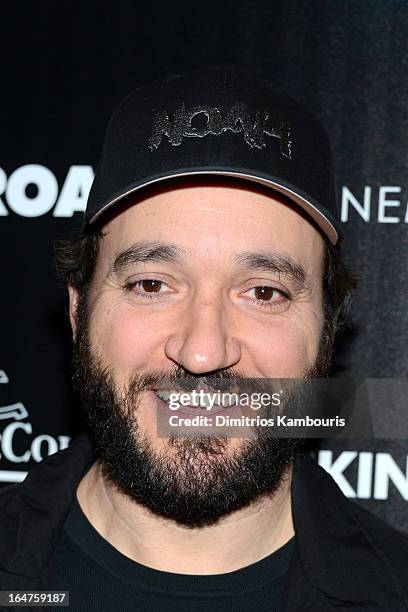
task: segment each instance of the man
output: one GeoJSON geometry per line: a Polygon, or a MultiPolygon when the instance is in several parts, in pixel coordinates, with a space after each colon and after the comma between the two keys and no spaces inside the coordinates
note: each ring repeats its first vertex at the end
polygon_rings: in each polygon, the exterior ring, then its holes
{"type": "MultiPolygon", "coordinates": [[[[335,334],[348,302],[353,281],[340,257],[340,236],[328,142],[320,124],[306,109],[243,71],[222,67],[184,73],[144,86],[126,98],[112,116],[79,238],[58,247],[58,266],[68,283],[74,348],[73,373],[93,442],[84,433],[70,447],[33,468],[25,482],[2,492],[0,582],[2,590],[69,591],[69,604],[73,610],[252,610],[407,609],[407,538],[348,500],[341,493],[331,478],[299,449],[295,438],[264,435],[257,427],[253,436],[205,435],[201,426],[191,436],[159,435],[158,419],[169,412],[170,390],[231,388],[247,379],[313,379],[328,376],[335,334]]],[[[204,411],[190,402],[183,411],[192,417],[204,411]]]]}

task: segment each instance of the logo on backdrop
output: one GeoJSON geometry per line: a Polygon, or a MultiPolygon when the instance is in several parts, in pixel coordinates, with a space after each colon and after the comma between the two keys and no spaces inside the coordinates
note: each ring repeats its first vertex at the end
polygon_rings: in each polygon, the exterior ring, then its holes
{"type": "Polygon", "coordinates": [[[73,165],[69,168],[60,188],[55,174],[48,168],[42,165],[34,164],[27,164],[16,169],[7,177],[4,170],[0,167],[0,216],[7,216],[10,212],[23,217],[37,217],[50,213],[55,217],[72,217],[75,212],[84,212],[94,175],[92,166],[86,165],[73,165]]]}
{"type": "MultiPolygon", "coordinates": [[[[5,460],[12,464],[16,464],[16,470],[0,470],[0,482],[6,483],[21,482],[28,473],[23,467],[30,461],[39,462],[47,456],[68,447],[70,440],[69,436],[62,435],[54,437],[48,434],[33,435],[33,427],[29,420],[29,414],[27,409],[21,401],[0,407],[0,458],[5,460]],[[17,443],[24,448],[23,452],[15,450],[17,443]]],[[[5,371],[0,369],[0,384],[7,384],[9,379],[5,371]]]]}
{"type": "Polygon", "coordinates": [[[341,221],[344,222],[352,221],[356,219],[363,219],[366,223],[373,222],[384,224],[389,224],[408,223],[408,205],[407,198],[403,195],[401,186],[395,185],[383,185],[374,187],[368,185],[363,188],[353,192],[346,186],[342,186],[341,197],[341,221]]]}
{"type": "MultiPolygon", "coordinates": [[[[56,217],[66,218],[71,217],[77,212],[84,212],[94,176],[93,168],[89,165],[71,165],[60,187],[56,177],[52,170],[40,164],[28,164],[16,169],[8,176],[0,166],[0,216],[7,216],[11,213],[24,217],[38,217],[49,213],[56,217]]],[[[408,202],[401,186],[395,185],[366,186],[353,190],[344,184],[340,190],[341,200],[341,222],[347,222],[361,219],[367,223],[395,224],[408,222],[408,202]]],[[[152,141],[152,147],[158,148],[164,133],[171,139],[173,126],[167,127],[163,126],[162,132],[157,132],[152,141]]],[[[206,134],[206,130],[212,128],[208,117],[209,127],[180,136],[201,136],[206,134]]],[[[287,139],[287,145],[290,152],[290,141],[287,139]]]]}
{"type": "Polygon", "coordinates": [[[392,484],[404,500],[408,500],[408,456],[405,457],[405,471],[400,467],[390,453],[380,452],[341,451],[334,460],[332,450],[319,450],[318,455],[318,462],[334,479],[344,494],[349,498],[386,500],[389,496],[390,484],[392,484]],[[344,473],[350,467],[356,467],[356,476],[350,480],[344,473]]]}

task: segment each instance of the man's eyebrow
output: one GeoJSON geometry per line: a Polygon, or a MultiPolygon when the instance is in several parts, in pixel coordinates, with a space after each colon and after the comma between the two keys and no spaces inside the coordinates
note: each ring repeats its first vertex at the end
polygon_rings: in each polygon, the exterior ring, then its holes
{"type": "Polygon", "coordinates": [[[306,281],[307,277],[306,271],[302,265],[296,262],[289,256],[285,254],[272,252],[261,251],[259,252],[243,252],[234,256],[233,260],[235,264],[245,269],[257,271],[263,271],[275,273],[280,277],[288,279],[293,283],[298,290],[309,289],[306,281]]]}
{"type": "MultiPolygon", "coordinates": [[[[151,262],[181,263],[187,257],[191,255],[190,251],[175,244],[156,241],[137,241],[116,256],[108,273],[108,277],[117,276],[130,266],[140,263],[151,262]]],[[[307,276],[304,267],[296,262],[289,256],[285,254],[265,251],[253,252],[246,251],[233,256],[233,263],[244,269],[272,272],[291,281],[298,290],[307,289],[306,280],[307,276]]]]}
{"type": "Polygon", "coordinates": [[[131,265],[148,262],[159,262],[178,263],[182,261],[185,257],[189,255],[189,251],[176,245],[169,243],[165,243],[157,241],[138,241],[116,256],[108,272],[108,276],[117,276],[131,265]]]}

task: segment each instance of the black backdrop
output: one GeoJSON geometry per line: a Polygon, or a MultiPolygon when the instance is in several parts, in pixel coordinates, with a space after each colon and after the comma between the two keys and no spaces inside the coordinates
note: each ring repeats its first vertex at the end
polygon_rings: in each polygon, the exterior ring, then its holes
{"type": "MultiPolygon", "coordinates": [[[[339,347],[336,365],[346,373],[368,378],[405,378],[407,374],[407,292],[405,288],[407,254],[407,194],[405,183],[408,160],[407,136],[408,68],[408,5],[406,0],[297,0],[277,1],[243,0],[212,3],[146,3],[142,6],[130,1],[110,3],[11,3],[2,7],[1,58],[0,255],[1,259],[0,346],[0,483],[20,481],[31,464],[65,446],[81,425],[70,392],[68,374],[70,335],[66,314],[66,291],[55,278],[52,262],[52,241],[78,227],[109,115],[121,98],[141,83],[177,71],[219,61],[241,65],[272,81],[278,88],[306,103],[323,121],[331,138],[335,161],[337,190],[346,235],[345,246],[347,260],[361,275],[360,292],[353,310],[353,325],[339,347]]],[[[333,473],[345,493],[398,527],[408,531],[408,444],[404,439],[322,441],[318,461],[333,473]]]]}

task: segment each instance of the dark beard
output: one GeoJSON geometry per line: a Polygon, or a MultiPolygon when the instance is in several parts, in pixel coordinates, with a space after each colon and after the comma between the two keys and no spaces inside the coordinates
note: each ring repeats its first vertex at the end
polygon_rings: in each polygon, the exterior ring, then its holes
{"type": "MultiPolygon", "coordinates": [[[[220,518],[243,508],[267,495],[271,496],[276,492],[293,460],[293,455],[299,440],[291,438],[264,437],[260,431],[255,437],[244,439],[236,449],[228,449],[228,437],[168,438],[168,452],[157,452],[139,429],[137,415],[140,394],[144,389],[172,387],[163,383],[179,377],[186,381],[204,382],[216,389],[217,381],[240,376],[237,372],[225,370],[210,376],[196,376],[178,366],[172,368],[171,373],[155,371],[133,376],[128,385],[125,395],[121,394],[114,382],[111,370],[92,354],[89,343],[85,296],[79,300],[77,334],[73,354],[73,380],[94,442],[101,455],[103,476],[121,492],[157,515],[170,519],[184,526],[195,528],[215,524],[220,518]]],[[[306,377],[326,377],[332,349],[329,332],[325,326],[320,343],[319,355],[314,366],[306,373],[306,377]]]]}

